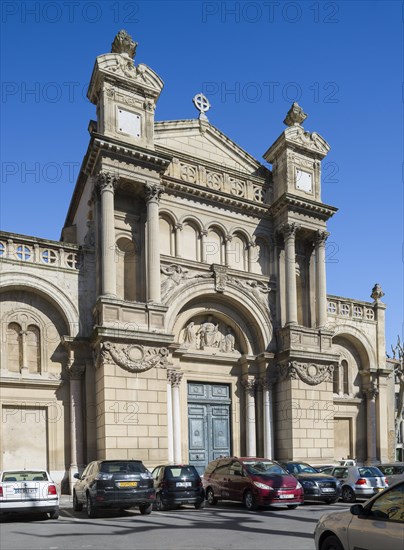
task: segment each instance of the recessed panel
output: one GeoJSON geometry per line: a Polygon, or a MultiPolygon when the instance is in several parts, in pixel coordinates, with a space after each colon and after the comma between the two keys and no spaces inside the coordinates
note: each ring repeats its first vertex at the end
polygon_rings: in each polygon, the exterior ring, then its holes
{"type": "Polygon", "coordinates": [[[121,108],[118,108],[118,118],[117,123],[119,132],[121,132],[137,138],[141,138],[141,118],[138,114],[125,110],[121,108]]]}

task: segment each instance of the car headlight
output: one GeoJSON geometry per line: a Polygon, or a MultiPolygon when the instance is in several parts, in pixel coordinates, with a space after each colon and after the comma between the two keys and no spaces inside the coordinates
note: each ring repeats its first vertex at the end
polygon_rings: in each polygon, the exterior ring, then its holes
{"type": "Polygon", "coordinates": [[[313,481],[309,480],[306,480],[302,481],[302,483],[303,487],[307,487],[308,488],[317,486],[315,485],[317,484],[313,481]]]}
{"type": "Polygon", "coordinates": [[[296,489],[302,489],[302,485],[299,483],[301,482],[297,482],[296,489]]]}
{"type": "Polygon", "coordinates": [[[267,485],[263,483],[254,481],[255,482],[253,482],[255,486],[261,489],[269,490],[273,490],[273,488],[272,487],[267,485]]]}
{"type": "Polygon", "coordinates": [[[140,476],[142,479],[151,479],[152,477],[152,475],[151,474],[147,472],[148,473],[141,473],[140,476]]]}

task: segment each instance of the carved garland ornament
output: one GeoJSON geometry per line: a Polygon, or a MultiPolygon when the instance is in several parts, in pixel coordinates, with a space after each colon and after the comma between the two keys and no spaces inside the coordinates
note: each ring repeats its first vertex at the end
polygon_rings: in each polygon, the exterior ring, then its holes
{"type": "Polygon", "coordinates": [[[300,363],[296,361],[293,361],[281,367],[282,377],[285,379],[300,379],[307,384],[312,385],[317,385],[325,381],[332,381],[334,368],[334,365],[319,365],[312,363],[300,363]]]}
{"type": "Polygon", "coordinates": [[[168,348],[153,348],[135,344],[124,346],[112,343],[107,341],[101,344],[98,356],[98,367],[101,362],[112,363],[129,372],[136,373],[147,371],[154,367],[166,368],[168,360],[168,348]]]}

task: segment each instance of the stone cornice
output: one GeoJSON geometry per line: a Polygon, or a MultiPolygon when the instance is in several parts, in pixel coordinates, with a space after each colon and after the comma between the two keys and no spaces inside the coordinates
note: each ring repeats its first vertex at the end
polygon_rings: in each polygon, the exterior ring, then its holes
{"type": "Polygon", "coordinates": [[[28,378],[22,377],[16,378],[9,376],[0,376],[0,387],[5,386],[13,386],[18,387],[25,386],[29,386],[29,388],[41,388],[45,387],[58,389],[57,388],[64,384],[64,380],[62,378],[48,379],[33,378],[28,378]]]}
{"type": "Polygon", "coordinates": [[[279,215],[283,212],[288,212],[292,211],[298,213],[302,213],[306,214],[309,213],[314,216],[323,220],[327,220],[333,216],[338,210],[337,208],[319,202],[301,198],[295,195],[284,193],[275,203],[270,206],[270,213],[275,216],[279,215]]]}

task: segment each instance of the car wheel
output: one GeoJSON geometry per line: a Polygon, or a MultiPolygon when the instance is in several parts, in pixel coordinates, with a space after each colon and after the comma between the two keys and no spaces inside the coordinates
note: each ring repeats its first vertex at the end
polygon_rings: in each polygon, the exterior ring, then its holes
{"type": "Polygon", "coordinates": [[[73,510],[76,511],[82,511],[82,507],[83,507],[82,503],[80,503],[78,499],[75,490],[73,493],[73,510]]]}
{"type": "Polygon", "coordinates": [[[201,509],[205,507],[205,502],[206,501],[202,500],[200,501],[199,501],[194,504],[196,510],[197,509],[201,509]]]}
{"type": "Polygon", "coordinates": [[[298,505],[287,505],[287,508],[290,509],[296,509],[298,505]]]}
{"type": "Polygon", "coordinates": [[[213,489],[212,488],[208,488],[206,492],[206,499],[210,505],[216,505],[218,501],[218,500],[214,495],[213,489]]]}
{"type": "Polygon", "coordinates": [[[87,514],[88,518],[92,519],[96,517],[97,514],[92,502],[91,496],[88,494],[87,493],[86,504],[87,514]]]}
{"type": "Polygon", "coordinates": [[[151,504],[143,504],[139,506],[139,510],[142,515],[147,515],[151,514],[153,505],[151,504]]]}
{"type": "Polygon", "coordinates": [[[257,510],[258,506],[256,502],[256,500],[252,492],[251,491],[247,491],[244,495],[244,505],[249,511],[257,510]]]}
{"type": "Polygon", "coordinates": [[[155,506],[157,511],[164,511],[166,507],[164,505],[160,494],[158,494],[156,495],[156,499],[155,506]]]}
{"type": "Polygon", "coordinates": [[[59,508],[56,508],[56,509],[49,513],[49,518],[51,519],[55,519],[55,520],[59,518],[59,508]]]}
{"type": "Polygon", "coordinates": [[[354,503],[356,500],[356,496],[353,490],[349,487],[343,487],[342,489],[341,498],[343,502],[350,503],[354,503]]]}
{"type": "Polygon", "coordinates": [[[344,549],[340,541],[336,536],[332,535],[333,536],[329,536],[323,540],[320,546],[320,550],[344,550],[344,549]]]}

